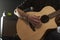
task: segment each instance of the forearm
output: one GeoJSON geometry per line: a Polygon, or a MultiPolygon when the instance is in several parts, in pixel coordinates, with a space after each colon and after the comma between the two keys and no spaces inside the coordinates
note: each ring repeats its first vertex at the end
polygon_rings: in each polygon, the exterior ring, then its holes
{"type": "Polygon", "coordinates": [[[24,18],[22,17],[27,18],[28,16],[28,14],[25,14],[27,13],[22,10],[18,8],[16,8],[15,11],[15,13],[13,13],[19,17],[21,17],[24,18]]]}

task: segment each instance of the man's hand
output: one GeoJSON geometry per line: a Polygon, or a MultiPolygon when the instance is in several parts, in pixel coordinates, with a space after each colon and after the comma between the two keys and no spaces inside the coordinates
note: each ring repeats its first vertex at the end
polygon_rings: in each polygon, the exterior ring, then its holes
{"type": "Polygon", "coordinates": [[[35,28],[39,28],[42,24],[40,20],[40,16],[36,16],[34,15],[32,16],[28,16],[28,20],[35,28]]]}
{"type": "Polygon", "coordinates": [[[42,24],[40,20],[40,16],[38,16],[32,15],[32,16],[27,14],[23,11],[17,8],[16,10],[15,8],[15,12],[18,12],[19,15],[26,18],[34,27],[39,28],[42,24]]]}

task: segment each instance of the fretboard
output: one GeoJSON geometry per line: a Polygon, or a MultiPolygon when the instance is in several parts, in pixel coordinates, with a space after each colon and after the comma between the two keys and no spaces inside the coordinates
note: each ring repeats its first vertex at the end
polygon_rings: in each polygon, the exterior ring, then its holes
{"type": "Polygon", "coordinates": [[[57,11],[52,13],[48,15],[49,17],[49,19],[56,17],[58,15],[60,15],[60,10],[57,11]]]}

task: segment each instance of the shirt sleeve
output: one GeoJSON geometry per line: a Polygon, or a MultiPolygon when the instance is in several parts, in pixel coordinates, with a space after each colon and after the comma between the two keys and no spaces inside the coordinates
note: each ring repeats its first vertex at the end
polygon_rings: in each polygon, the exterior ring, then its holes
{"type": "Polygon", "coordinates": [[[44,38],[44,40],[60,40],[60,33],[57,32],[57,29],[52,29],[48,32],[47,32],[44,38]]]}
{"type": "Polygon", "coordinates": [[[53,40],[52,31],[54,30],[47,30],[45,34],[43,39],[46,40],[53,40]]]}

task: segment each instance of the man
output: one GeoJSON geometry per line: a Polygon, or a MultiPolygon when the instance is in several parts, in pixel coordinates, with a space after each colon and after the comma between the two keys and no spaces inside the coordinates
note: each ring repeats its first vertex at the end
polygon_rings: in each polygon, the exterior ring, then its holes
{"type": "MultiPolygon", "coordinates": [[[[17,8],[17,10],[19,13],[19,15],[26,18],[28,17],[29,20],[33,20],[32,23],[34,23],[33,26],[36,22],[38,22],[36,25],[42,22],[39,22],[39,20],[37,16],[29,16],[25,14],[22,14],[22,13],[25,13],[24,9],[26,9],[32,7],[33,8],[33,11],[40,11],[42,8],[46,6],[51,6],[54,7],[56,10],[59,10],[60,9],[60,6],[59,3],[60,1],[59,0],[28,0],[26,1],[21,5],[17,8]],[[34,22],[34,20],[38,20],[34,22]],[[31,19],[32,17],[33,19],[31,19]],[[35,19],[34,18],[35,18],[35,19]]],[[[52,38],[50,38],[50,35],[53,35],[53,33],[56,33],[54,31],[56,31],[56,29],[54,29],[51,31],[48,32],[48,34],[46,34],[46,37],[44,38],[44,40],[54,40],[56,38],[52,37],[52,38]],[[49,34],[49,36],[47,36],[49,34]],[[53,33],[50,32],[53,32],[53,33]],[[52,38],[53,38],[53,39],[52,38]]],[[[30,22],[31,22],[31,21],[30,22]]],[[[57,39],[56,40],[57,40],[57,39]]]]}
{"type": "MultiPolygon", "coordinates": [[[[36,11],[36,12],[39,12],[43,7],[45,7],[45,6],[51,6],[56,9],[57,11],[60,7],[59,7],[60,5],[59,5],[59,0],[50,0],[48,1],[48,0],[27,0],[23,2],[21,5],[19,5],[17,8],[20,14],[19,15],[22,16],[22,17],[27,18],[28,15],[25,14],[25,12],[29,11],[30,10],[30,11],[36,11]],[[30,7],[31,9],[29,9],[30,7]],[[57,2],[58,2],[58,3],[57,2]],[[32,7],[32,8],[31,7],[32,7]],[[28,9],[29,9],[29,10],[28,9]],[[23,14],[24,13],[24,14],[23,14]]],[[[30,17],[28,17],[28,20],[32,23],[33,26],[37,26],[37,24],[41,25],[41,23],[37,16],[30,16],[30,17]],[[34,20],[37,20],[37,21],[34,21],[34,20]],[[33,20],[32,22],[31,20],[33,20]],[[34,19],[34,18],[36,18],[34,19]],[[32,23],[33,22],[33,23],[32,23]],[[39,24],[40,23],[40,24],[39,24]]]]}

